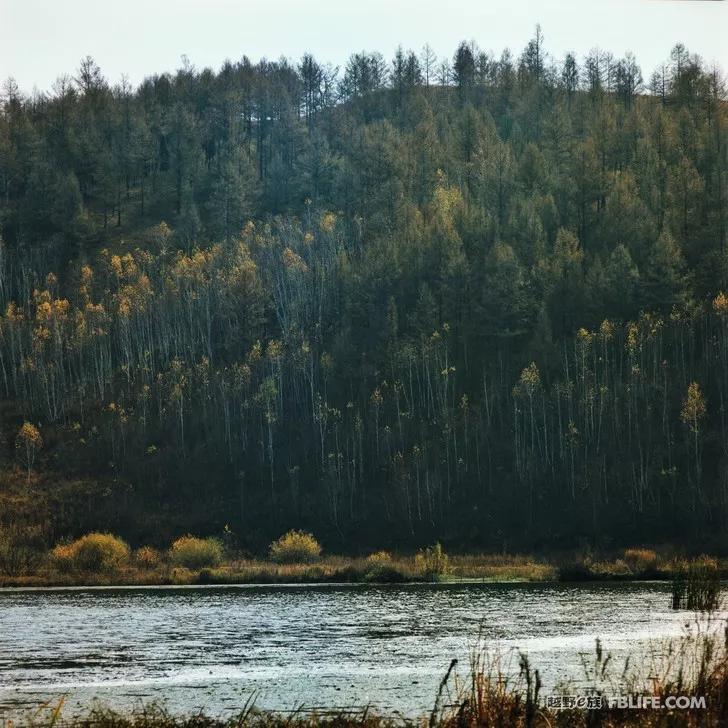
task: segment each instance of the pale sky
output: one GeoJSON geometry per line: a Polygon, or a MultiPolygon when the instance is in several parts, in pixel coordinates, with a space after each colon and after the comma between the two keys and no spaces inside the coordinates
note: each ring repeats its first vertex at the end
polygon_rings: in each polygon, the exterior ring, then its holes
{"type": "Polygon", "coordinates": [[[113,3],[100,0],[0,0],[0,81],[14,76],[23,91],[47,90],[60,73],[74,73],[82,56],[92,54],[109,80],[116,83],[124,72],[135,85],[147,75],[178,69],[184,53],[196,68],[218,68],[225,59],[237,60],[246,54],[253,60],[285,56],[296,60],[305,52],[312,52],[320,61],[342,66],[351,52],[377,49],[389,60],[398,44],[418,51],[428,41],[438,55],[451,57],[460,40],[475,40],[481,48],[499,53],[507,46],[517,55],[532,36],[536,23],[541,23],[549,53],[559,60],[567,50],[575,51],[579,57],[596,46],[620,56],[630,49],[635,53],[646,78],[669,54],[671,47],[678,41],[728,72],[728,0],[356,0],[122,0],[113,3]]]}

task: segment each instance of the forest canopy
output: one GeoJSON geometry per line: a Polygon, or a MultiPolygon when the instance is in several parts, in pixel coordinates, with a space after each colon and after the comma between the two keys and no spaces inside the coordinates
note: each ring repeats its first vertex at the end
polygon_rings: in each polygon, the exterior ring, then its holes
{"type": "Polygon", "coordinates": [[[0,388],[2,411],[0,522],[43,524],[49,540],[109,529],[134,542],[166,542],[182,533],[219,534],[227,524],[244,548],[257,549],[288,528],[307,528],[338,549],[421,545],[439,539],[456,547],[499,548],[724,539],[728,517],[728,173],[726,88],[722,75],[679,44],[661,67],[645,79],[634,55],[617,58],[597,48],[584,58],[548,56],[540,27],[521,54],[494,56],[465,41],[444,61],[431,52],[355,53],[341,70],[314,59],[226,62],[218,72],[185,64],[175,73],[151,76],[137,87],[108,81],[91,57],[45,92],[24,96],[11,79],[4,86],[0,118],[0,388]]]}

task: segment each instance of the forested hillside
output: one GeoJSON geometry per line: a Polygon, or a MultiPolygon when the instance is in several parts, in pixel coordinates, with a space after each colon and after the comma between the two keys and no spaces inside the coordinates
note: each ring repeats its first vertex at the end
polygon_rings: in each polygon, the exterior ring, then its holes
{"type": "Polygon", "coordinates": [[[413,547],[439,539],[455,548],[502,548],[712,540],[722,544],[728,520],[728,152],[728,111],[722,77],[679,45],[664,66],[644,80],[636,59],[594,51],[584,59],[548,57],[540,30],[519,57],[489,55],[463,42],[449,61],[403,51],[390,62],[375,53],[358,53],[340,70],[313,59],[226,63],[218,73],[185,63],[175,74],[149,77],[137,88],[109,82],[91,58],[45,93],[26,96],[7,81],[0,116],[0,386],[3,435],[0,522],[47,523],[48,541],[96,528],[116,531],[133,542],[165,542],[182,533],[220,534],[226,523],[245,548],[256,549],[289,527],[308,527],[330,548],[413,547]]]}

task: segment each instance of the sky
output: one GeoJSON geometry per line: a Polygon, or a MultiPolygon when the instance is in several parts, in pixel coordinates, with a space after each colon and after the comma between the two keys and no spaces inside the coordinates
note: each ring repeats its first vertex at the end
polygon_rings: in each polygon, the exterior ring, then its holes
{"type": "Polygon", "coordinates": [[[48,90],[61,73],[74,74],[81,56],[92,55],[109,81],[117,82],[124,73],[135,86],[146,76],[179,68],[184,54],[196,68],[218,68],[225,59],[297,58],[310,51],[321,61],[343,66],[351,52],[378,50],[389,60],[398,45],[419,51],[427,41],[439,56],[451,57],[460,40],[474,40],[482,49],[500,53],[506,46],[518,55],[540,22],[549,54],[560,60],[568,50],[582,56],[595,46],[620,56],[630,49],[636,54],[646,79],[667,57],[678,40],[711,64],[715,62],[728,72],[728,0],[356,0],[124,0],[112,3],[101,0],[0,0],[0,81],[13,76],[23,91],[48,90]]]}

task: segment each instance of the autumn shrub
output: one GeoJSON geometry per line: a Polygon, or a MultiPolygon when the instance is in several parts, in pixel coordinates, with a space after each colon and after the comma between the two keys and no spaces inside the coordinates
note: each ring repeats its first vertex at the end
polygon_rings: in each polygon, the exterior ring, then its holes
{"type": "Polygon", "coordinates": [[[59,571],[65,573],[72,571],[74,567],[74,552],[70,543],[62,543],[56,544],[49,554],[50,563],[59,571]]]}
{"type": "Polygon", "coordinates": [[[449,559],[439,542],[433,546],[424,548],[417,553],[415,559],[415,565],[420,574],[426,578],[433,579],[437,579],[447,574],[449,570],[449,559]]]}
{"type": "Polygon", "coordinates": [[[169,549],[169,557],[173,564],[192,570],[217,566],[223,560],[223,546],[216,538],[199,538],[188,534],[177,539],[169,549]]]}
{"type": "Polygon", "coordinates": [[[304,563],[311,563],[316,561],[320,558],[321,546],[311,533],[295,530],[291,530],[272,543],[269,548],[269,556],[274,562],[283,564],[304,563]]]}
{"type": "Polygon", "coordinates": [[[129,546],[121,538],[109,533],[94,532],[85,535],[74,541],[56,545],[51,554],[52,560],[60,571],[74,570],[97,573],[113,571],[124,565],[129,560],[130,552],[129,546]]]}
{"type": "Polygon", "coordinates": [[[369,566],[376,566],[387,565],[391,563],[392,557],[390,553],[386,551],[382,550],[373,553],[368,556],[366,560],[369,566]]]}
{"type": "Polygon", "coordinates": [[[159,551],[149,546],[142,546],[134,553],[134,561],[139,568],[147,570],[152,570],[159,566],[161,559],[159,551]]]}
{"type": "Polygon", "coordinates": [[[650,549],[642,548],[629,548],[624,551],[624,560],[633,574],[640,574],[649,571],[654,570],[657,564],[657,556],[656,552],[650,549]]]}
{"type": "Polygon", "coordinates": [[[43,558],[44,546],[41,532],[38,527],[11,525],[9,526],[0,526],[0,572],[10,576],[19,576],[33,571],[43,558]]]}

